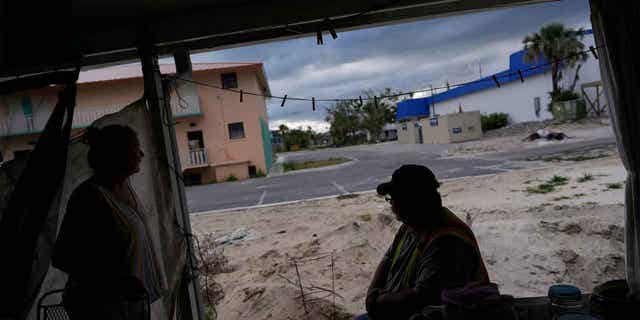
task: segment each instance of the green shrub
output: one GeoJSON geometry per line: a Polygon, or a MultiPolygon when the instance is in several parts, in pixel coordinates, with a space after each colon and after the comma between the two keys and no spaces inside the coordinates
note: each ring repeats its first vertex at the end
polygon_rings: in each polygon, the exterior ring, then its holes
{"type": "Polygon", "coordinates": [[[553,192],[555,191],[557,186],[566,185],[569,179],[563,176],[554,175],[552,178],[543,183],[533,187],[529,187],[525,190],[529,193],[542,194],[553,192]]]}
{"type": "Polygon", "coordinates": [[[508,114],[504,113],[492,113],[485,115],[481,115],[481,127],[483,131],[494,130],[506,126],[508,123],[508,114]]]}
{"type": "Polygon", "coordinates": [[[593,180],[593,175],[589,174],[590,173],[585,173],[585,174],[577,179],[578,182],[581,183],[582,183],[593,180]]]}
{"type": "Polygon", "coordinates": [[[551,179],[547,181],[547,183],[557,186],[567,184],[567,183],[569,179],[566,177],[562,176],[554,175],[551,179]]]}
{"type": "Polygon", "coordinates": [[[607,184],[607,188],[612,189],[621,189],[623,188],[623,184],[621,183],[610,183],[612,184],[607,184]]]}
{"type": "Polygon", "coordinates": [[[227,177],[226,181],[229,182],[238,181],[238,179],[235,175],[231,174],[227,177]]]}
{"type": "Polygon", "coordinates": [[[262,169],[258,169],[254,177],[265,177],[266,175],[266,174],[262,169]]]}

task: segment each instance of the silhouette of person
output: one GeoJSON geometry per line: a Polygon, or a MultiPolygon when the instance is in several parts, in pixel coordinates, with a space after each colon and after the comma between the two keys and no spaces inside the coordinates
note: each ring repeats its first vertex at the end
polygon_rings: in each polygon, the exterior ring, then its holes
{"type": "Polygon", "coordinates": [[[52,265],[69,275],[62,301],[71,319],[147,319],[149,304],[161,297],[159,275],[151,242],[144,218],[142,207],[129,181],[130,176],[140,171],[141,160],[144,156],[136,133],[127,126],[111,125],[100,129],[90,127],[86,134],[89,146],[88,161],[95,174],[75,189],[68,202],[67,209],[54,250],[52,265]]]}
{"type": "Polygon", "coordinates": [[[367,293],[366,302],[367,313],[355,318],[359,320],[372,319],[407,319],[420,312],[425,306],[441,304],[441,292],[446,289],[461,287],[471,283],[489,283],[489,278],[474,235],[470,228],[443,205],[438,189],[440,184],[431,170],[422,165],[403,165],[393,173],[391,181],[377,186],[377,193],[387,199],[395,216],[402,224],[393,241],[376,270],[367,293]]]}

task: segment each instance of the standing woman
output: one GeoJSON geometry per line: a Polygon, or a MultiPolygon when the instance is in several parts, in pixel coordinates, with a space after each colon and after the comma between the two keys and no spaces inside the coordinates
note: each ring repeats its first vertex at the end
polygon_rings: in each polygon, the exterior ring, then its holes
{"type": "Polygon", "coordinates": [[[148,305],[161,297],[158,271],[151,240],[147,230],[141,205],[128,179],[140,170],[140,162],[144,155],[135,131],[126,126],[110,125],[100,129],[90,127],[87,133],[89,146],[88,161],[95,174],[75,189],[71,196],[55,247],[52,261],[53,266],[67,273],[69,277],[63,297],[63,302],[71,319],[145,319],[149,317],[148,305]]]}

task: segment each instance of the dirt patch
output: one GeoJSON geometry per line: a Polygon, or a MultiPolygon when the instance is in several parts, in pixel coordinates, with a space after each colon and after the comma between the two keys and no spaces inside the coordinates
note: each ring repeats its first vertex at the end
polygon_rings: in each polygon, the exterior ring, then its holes
{"type": "MultiPolygon", "coordinates": [[[[549,286],[558,283],[572,283],[589,292],[597,283],[624,277],[623,209],[624,189],[601,192],[603,184],[623,181],[626,173],[618,158],[608,157],[580,162],[562,162],[552,167],[509,172],[485,177],[467,178],[443,183],[440,192],[447,195],[443,203],[464,220],[471,220],[492,280],[499,284],[502,292],[518,296],[532,296],[545,295],[549,286]],[[522,191],[527,187],[526,181],[545,181],[554,175],[567,177],[566,184],[551,194],[532,194],[522,191]],[[593,180],[577,182],[586,173],[593,175],[593,180]],[[553,198],[564,197],[559,205],[553,198]]],[[[279,206],[194,216],[191,222],[196,232],[223,236],[241,228],[256,230],[256,237],[224,244],[224,251],[234,271],[216,275],[215,280],[223,287],[225,295],[216,308],[220,319],[327,319],[334,309],[338,319],[349,319],[354,315],[364,312],[365,293],[377,264],[388,248],[399,225],[385,200],[371,193],[352,198],[318,200],[279,206]],[[319,299],[305,311],[301,303],[299,290],[281,277],[295,279],[296,272],[289,258],[311,258],[330,252],[335,255],[334,283],[337,294],[335,310],[330,297],[319,299]]],[[[305,264],[299,270],[304,284],[326,288],[332,285],[331,270],[326,260],[305,264]]]]}

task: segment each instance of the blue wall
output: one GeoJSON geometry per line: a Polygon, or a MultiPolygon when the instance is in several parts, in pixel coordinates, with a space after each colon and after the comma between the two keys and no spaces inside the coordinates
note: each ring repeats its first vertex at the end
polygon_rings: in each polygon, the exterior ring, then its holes
{"type": "MultiPolygon", "coordinates": [[[[493,74],[468,84],[456,87],[444,92],[428,97],[416,99],[408,99],[398,103],[396,120],[398,121],[414,117],[428,117],[430,114],[430,107],[435,101],[437,109],[437,103],[450,100],[473,93],[491,88],[495,88],[496,84],[493,78],[493,74]]],[[[525,52],[522,50],[510,55],[510,69],[494,74],[500,83],[504,84],[515,81],[521,81],[517,71],[521,70],[524,79],[529,77],[544,73],[551,69],[550,65],[546,65],[547,61],[542,56],[536,61],[529,63],[524,63],[524,58],[525,52]],[[531,70],[526,70],[537,66],[541,67],[531,70]]]]}

